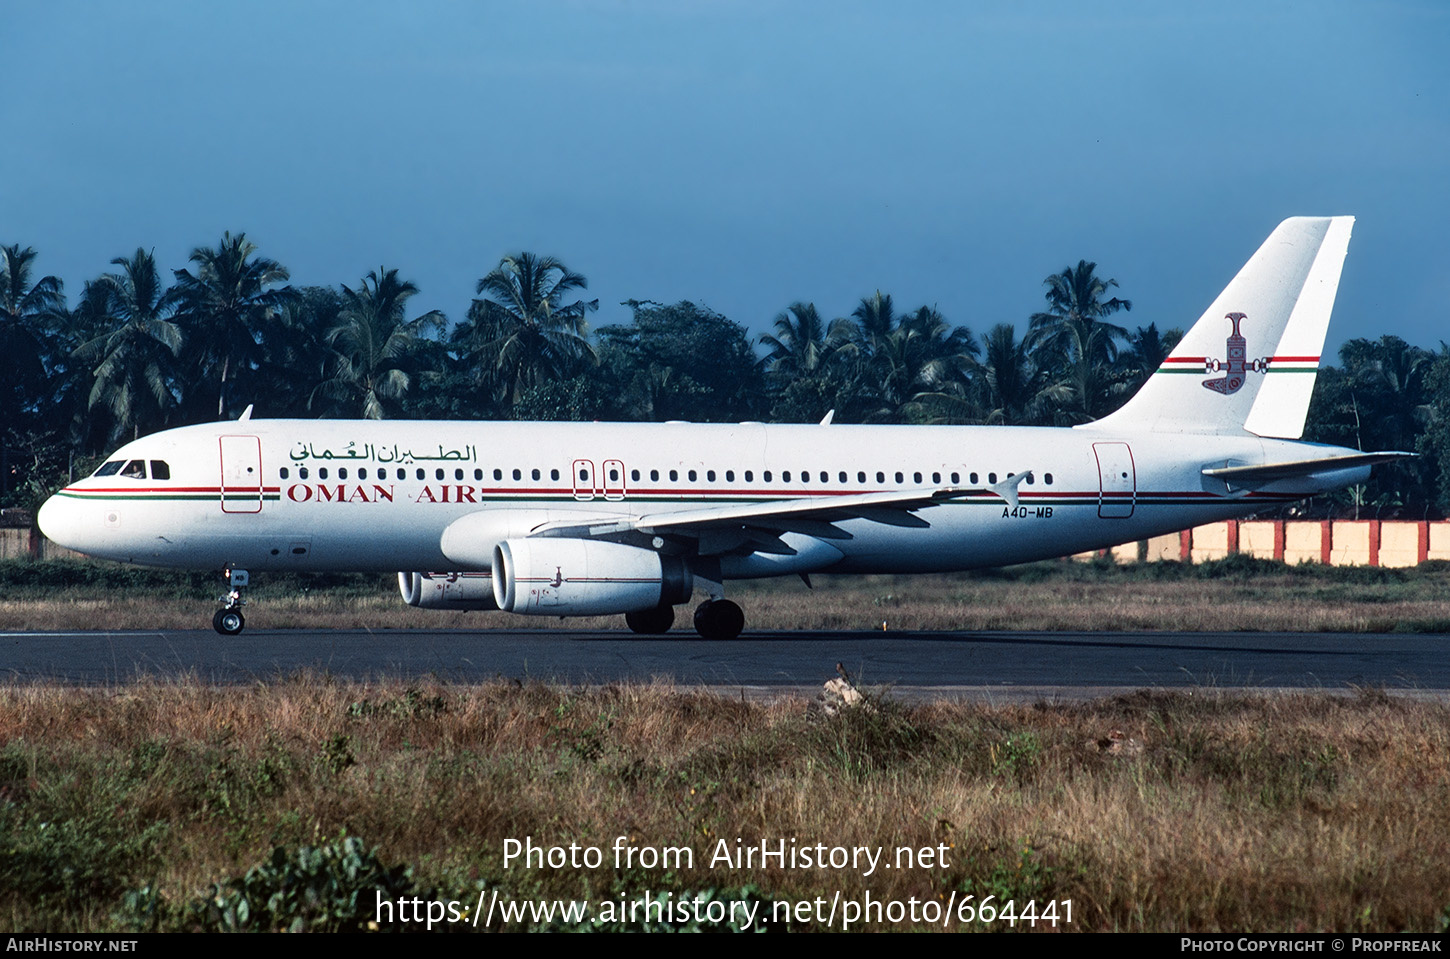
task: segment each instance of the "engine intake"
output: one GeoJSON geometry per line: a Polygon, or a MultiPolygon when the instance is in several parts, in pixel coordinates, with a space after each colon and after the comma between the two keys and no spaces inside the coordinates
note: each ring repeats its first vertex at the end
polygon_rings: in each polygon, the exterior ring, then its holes
{"type": "Polygon", "coordinates": [[[495,546],[492,568],[494,598],[501,610],[528,615],[580,616],[636,612],[687,602],[693,589],[693,577],[682,558],[663,555],[652,550],[610,542],[561,538],[509,539],[495,546]]]}

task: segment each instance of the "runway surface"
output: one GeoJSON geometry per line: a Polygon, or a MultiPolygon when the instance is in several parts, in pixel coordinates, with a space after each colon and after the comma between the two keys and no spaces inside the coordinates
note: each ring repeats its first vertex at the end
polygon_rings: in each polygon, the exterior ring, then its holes
{"type": "Polygon", "coordinates": [[[343,679],[435,679],[474,683],[500,678],[545,680],[578,684],[663,679],[684,685],[817,689],[842,662],[859,684],[920,688],[958,687],[1021,696],[1081,695],[1145,687],[1295,688],[1343,690],[1363,686],[1443,695],[1450,687],[1446,634],[1257,633],[825,632],[750,633],[730,642],[706,641],[684,632],[649,638],[611,631],[250,630],[235,638],[199,631],[0,633],[0,675],[13,681],[108,685],[190,676],[223,685],[273,679],[310,669],[343,679]]]}

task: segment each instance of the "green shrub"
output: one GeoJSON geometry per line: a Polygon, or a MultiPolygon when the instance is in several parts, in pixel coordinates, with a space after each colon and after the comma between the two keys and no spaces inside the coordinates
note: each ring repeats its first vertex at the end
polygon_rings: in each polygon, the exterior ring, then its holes
{"type": "Polygon", "coordinates": [[[386,867],[359,838],[349,837],[318,847],[299,847],[291,852],[278,846],[269,861],[250,870],[243,876],[212,885],[210,896],[191,905],[192,919],[205,931],[238,931],[339,932],[376,930],[378,899],[394,901],[415,895],[411,867],[386,867]]]}

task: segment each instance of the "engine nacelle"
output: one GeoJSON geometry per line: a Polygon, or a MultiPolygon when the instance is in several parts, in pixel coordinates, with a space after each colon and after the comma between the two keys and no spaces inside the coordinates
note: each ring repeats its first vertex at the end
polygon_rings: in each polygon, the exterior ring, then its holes
{"type": "Polygon", "coordinates": [[[648,549],[603,541],[542,537],[506,540],[495,547],[492,568],[494,598],[501,610],[528,615],[582,616],[636,612],[689,601],[694,579],[682,558],[663,555],[648,549]]]}
{"type": "Polygon", "coordinates": [[[402,571],[398,573],[399,588],[404,602],[411,606],[430,609],[473,610],[497,610],[491,576],[484,572],[461,572],[439,573],[402,571]]]}
{"type": "Polygon", "coordinates": [[[598,510],[587,511],[558,508],[517,508],[510,506],[496,506],[468,514],[452,522],[443,532],[440,544],[443,555],[460,568],[484,571],[490,570],[495,546],[505,540],[528,538],[535,529],[546,524],[576,522],[602,518],[598,510]]]}

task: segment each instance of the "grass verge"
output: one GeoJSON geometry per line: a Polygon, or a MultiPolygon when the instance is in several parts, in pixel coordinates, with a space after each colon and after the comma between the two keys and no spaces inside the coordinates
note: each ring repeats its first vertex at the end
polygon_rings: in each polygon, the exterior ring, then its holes
{"type": "MultiPolygon", "coordinates": [[[[13,931],[365,928],[378,921],[377,900],[457,901],[470,917],[436,928],[469,929],[479,892],[511,902],[588,899],[593,907],[660,896],[796,905],[821,899],[891,903],[1004,902],[1072,903],[1069,930],[1350,931],[1442,930],[1450,899],[1450,707],[1367,692],[1355,698],[1145,692],[1086,704],[1019,706],[944,703],[907,706],[878,695],[865,706],[830,717],[801,699],[750,704],[656,684],[577,689],[507,683],[478,686],[346,684],[310,675],[235,689],[179,681],[108,690],[0,688],[0,924],[13,931]],[[739,862],[738,852],[761,844],[913,852],[893,869],[783,867],[739,862]],[[505,862],[509,841],[601,851],[600,865],[505,862]],[[616,863],[614,846],[634,853],[616,863]]],[[[889,911],[857,928],[1013,929],[1006,921],[891,922],[889,911]]],[[[568,922],[495,914],[492,928],[535,928],[568,922]]],[[[775,927],[826,928],[809,908],[775,927]]],[[[382,926],[421,929],[392,911],[382,926]]]]}
{"type": "MultiPolygon", "coordinates": [[[[730,584],[730,595],[745,608],[750,630],[1155,630],[1227,630],[1378,632],[1450,632],[1450,567],[1438,561],[1407,570],[1357,567],[1294,566],[1240,556],[1196,565],[1163,562],[1123,566],[1062,561],[970,573],[914,576],[815,577],[813,590],[793,578],[730,584]]],[[[218,575],[148,570],[103,563],[0,561],[0,630],[200,628],[208,625],[221,589],[218,575]]],[[[393,576],[369,574],[264,574],[249,593],[248,619],[254,628],[622,628],[622,617],[573,619],[417,610],[402,605],[393,576]]],[[[689,618],[681,615],[676,628],[689,629],[689,618]]]]}

